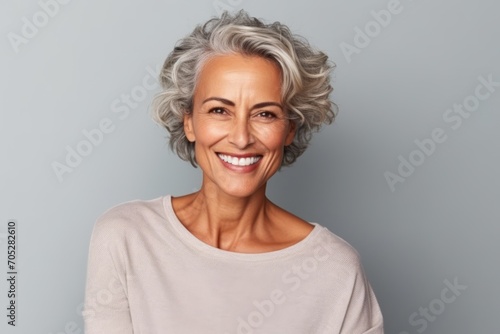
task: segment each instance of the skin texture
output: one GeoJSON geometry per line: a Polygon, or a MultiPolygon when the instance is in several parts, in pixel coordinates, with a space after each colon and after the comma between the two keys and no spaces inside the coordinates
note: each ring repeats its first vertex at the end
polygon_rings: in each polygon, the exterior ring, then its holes
{"type": "Polygon", "coordinates": [[[196,159],[203,173],[202,185],[199,192],[172,199],[173,208],[180,221],[194,236],[211,246],[230,251],[246,253],[259,253],[281,249],[294,244],[306,237],[312,229],[312,225],[280,208],[268,200],[265,194],[266,183],[279,168],[282,160],[284,147],[292,142],[295,132],[295,124],[287,119],[287,113],[281,106],[281,71],[277,65],[263,57],[236,55],[217,56],[210,59],[201,70],[194,95],[192,113],[184,117],[184,128],[187,139],[195,144],[196,159]],[[222,160],[218,154],[242,157],[259,157],[258,163],[247,166],[235,166],[222,160]]]}

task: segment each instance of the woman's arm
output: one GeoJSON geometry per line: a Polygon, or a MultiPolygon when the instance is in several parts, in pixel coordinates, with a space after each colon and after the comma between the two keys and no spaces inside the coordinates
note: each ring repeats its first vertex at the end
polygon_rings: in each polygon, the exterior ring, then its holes
{"type": "Polygon", "coordinates": [[[358,269],[353,281],[352,288],[347,304],[344,320],[340,332],[342,334],[352,334],[356,333],[363,334],[384,334],[383,319],[381,311],[373,291],[365,275],[360,263],[358,263],[358,269]]]}
{"type": "Polygon", "coordinates": [[[83,314],[86,334],[129,334],[133,333],[132,323],[127,295],[127,285],[125,267],[119,256],[120,253],[118,240],[112,224],[109,220],[102,219],[95,224],[90,243],[88,262],[85,298],[85,304],[83,314]]]}

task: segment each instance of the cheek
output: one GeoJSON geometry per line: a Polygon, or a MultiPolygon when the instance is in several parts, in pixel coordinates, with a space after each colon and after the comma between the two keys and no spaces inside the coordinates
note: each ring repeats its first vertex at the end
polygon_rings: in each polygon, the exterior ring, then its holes
{"type": "Polygon", "coordinates": [[[217,142],[224,137],[227,133],[227,127],[219,122],[213,122],[201,120],[194,123],[196,124],[194,130],[196,137],[196,142],[205,146],[213,144],[217,142]]]}
{"type": "Polygon", "coordinates": [[[283,148],[285,145],[286,138],[288,133],[286,125],[282,124],[269,124],[264,126],[256,127],[255,130],[262,142],[270,149],[283,148]]]}

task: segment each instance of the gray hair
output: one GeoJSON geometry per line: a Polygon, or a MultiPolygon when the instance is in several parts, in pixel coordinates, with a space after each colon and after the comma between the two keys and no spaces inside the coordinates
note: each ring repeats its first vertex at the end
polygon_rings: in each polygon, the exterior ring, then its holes
{"type": "Polygon", "coordinates": [[[327,54],[315,50],[302,37],[292,34],[288,27],[278,22],[266,24],[256,18],[250,17],[244,10],[234,14],[225,13],[219,18],[214,18],[196,27],[190,35],[178,41],[174,49],[165,60],[160,76],[163,91],[155,97],[152,111],[154,120],[167,129],[170,135],[169,147],[178,154],[181,159],[188,161],[196,167],[194,148],[195,143],[189,142],[184,133],[184,116],[192,112],[194,93],[198,76],[205,62],[212,57],[218,55],[239,54],[251,56],[259,56],[273,61],[280,66],[282,74],[282,101],[289,118],[296,124],[296,132],[292,143],[284,148],[282,166],[291,165],[306,149],[314,132],[319,130],[323,123],[328,124],[332,123],[337,113],[337,106],[329,98],[332,88],[330,84],[330,73],[336,65],[328,61],[327,54]]]}

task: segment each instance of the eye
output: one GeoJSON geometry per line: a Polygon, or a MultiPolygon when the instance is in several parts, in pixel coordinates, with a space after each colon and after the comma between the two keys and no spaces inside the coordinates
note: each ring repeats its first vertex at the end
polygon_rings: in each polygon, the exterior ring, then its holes
{"type": "Polygon", "coordinates": [[[226,113],[226,110],[224,108],[220,107],[216,107],[209,109],[209,113],[215,114],[219,114],[222,115],[226,113]]]}
{"type": "Polygon", "coordinates": [[[277,117],[275,113],[267,111],[263,111],[259,113],[258,112],[258,116],[262,118],[272,120],[270,119],[275,119],[277,117]]]}

